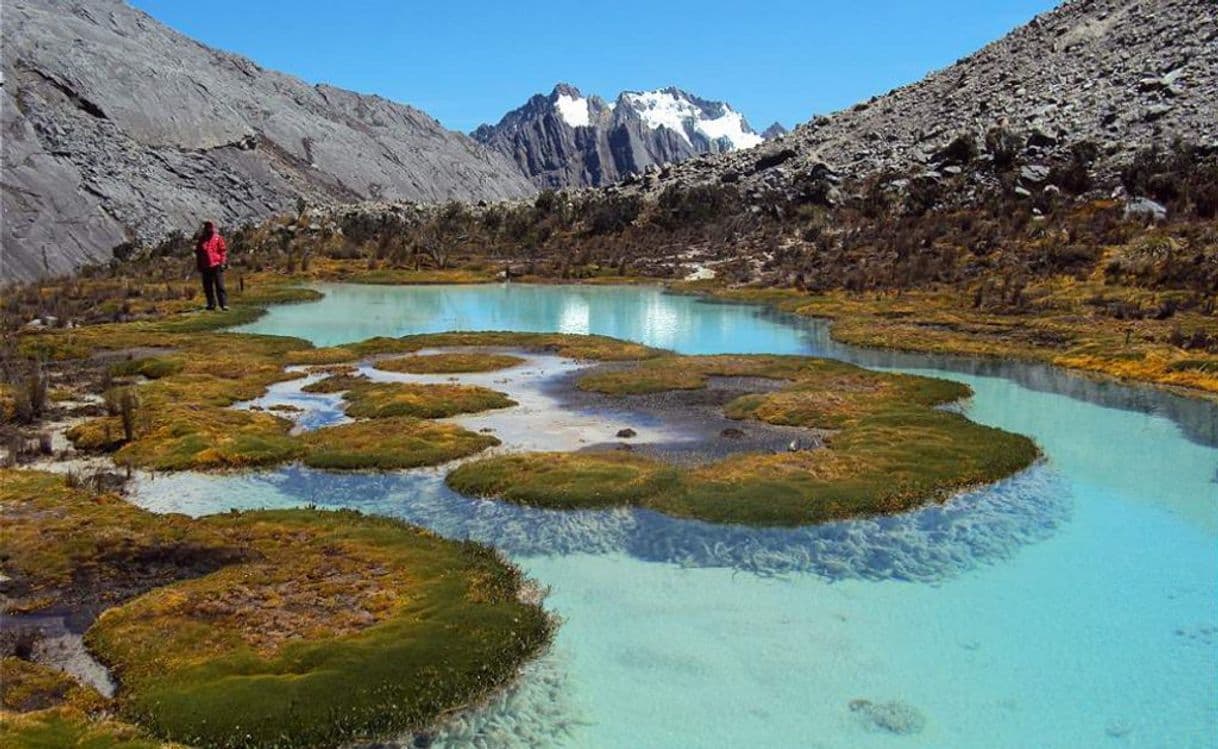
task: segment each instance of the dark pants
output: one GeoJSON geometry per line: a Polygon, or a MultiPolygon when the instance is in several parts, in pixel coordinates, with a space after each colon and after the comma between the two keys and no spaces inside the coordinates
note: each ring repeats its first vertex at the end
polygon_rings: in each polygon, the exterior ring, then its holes
{"type": "Polygon", "coordinates": [[[227,294],[224,283],[223,267],[217,266],[201,271],[203,288],[206,296],[208,309],[214,309],[218,305],[223,308],[227,306],[227,294]]]}

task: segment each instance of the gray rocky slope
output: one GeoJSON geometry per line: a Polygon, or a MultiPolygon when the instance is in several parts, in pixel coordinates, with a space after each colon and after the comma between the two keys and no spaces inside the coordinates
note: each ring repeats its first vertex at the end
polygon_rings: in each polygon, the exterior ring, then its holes
{"type": "Polygon", "coordinates": [[[1155,144],[1166,146],[1178,138],[1205,148],[1218,148],[1218,3],[1213,0],[1071,0],[956,63],[917,82],[826,117],[819,117],[754,149],[699,158],[649,173],[626,189],[660,190],[671,184],[735,182],[746,196],[805,189],[820,175],[862,177],[887,171],[922,172],[932,178],[951,165],[945,148],[960,135],[972,134],[985,154],[985,134],[998,125],[1018,135],[1019,161],[1028,165],[1023,179],[1032,190],[1045,173],[1035,162],[1062,156],[1072,145],[1087,141],[1098,146],[1097,174],[1111,174],[1140,150],[1155,144]]]}
{"type": "MultiPolygon", "coordinates": [[[[496,125],[483,125],[473,132],[474,138],[512,159],[524,174],[542,188],[588,187],[610,184],[655,165],[678,162],[700,154],[724,152],[753,146],[763,141],[742,116],[725,103],[706,100],[673,87],[647,92],[622,92],[612,104],[596,96],[585,96],[573,86],[559,83],[548,96],[537,94],[521,107],[506,114],[496,125]]],[[[767,133],[778,134],[782,127],[776,123],[767,133]]]]}
{"type": "Polygon", "coordinates": [[[207,48],[117,0],[5,0],[3,10],[3,84],[0,88],[0,125],[3,129],[2,228],[0,235],[0,283],[71,271],[85,263],[110,260],[113,247],[129,239],[154,240],[176,229],[190,231],[205,216],[227,224],[257,219],[291,207],[299,196],[311,203],[341,203],[372,199],[425,201],[523,198],[536,190],[509,160],[463,135],[446,130],[424,112],[374,96],[366,96],[263,69],[246,58],[207,48]]]}

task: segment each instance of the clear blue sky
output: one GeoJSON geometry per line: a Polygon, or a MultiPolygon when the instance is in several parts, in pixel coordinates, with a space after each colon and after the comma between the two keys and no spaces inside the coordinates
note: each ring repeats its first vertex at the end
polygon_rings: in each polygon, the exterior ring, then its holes
{"type": "Polygon", "coordinates": [[[727,101],[744,114],[758,131],[776,119],[790,126],[913,81],[964,56],[1057,4],[1052,0],[750,0],[555,2],[459,0],[420,2],[389,0],[130,0],[157,19],[209,45],[248,56],[265,67],[367,93],[375,93],[419,107],[453,129],[468,131],[485,121],[493,122],[536,92],[548,93],[559,80],[608,98],[623,90],[678,86],[704,97],[727,101]]]}

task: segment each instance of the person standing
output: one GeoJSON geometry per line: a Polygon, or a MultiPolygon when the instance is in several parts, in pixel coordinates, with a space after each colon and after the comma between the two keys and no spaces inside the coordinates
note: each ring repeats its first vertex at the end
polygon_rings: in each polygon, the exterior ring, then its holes
{"type": "Polygon", "coordinates": [[[227,247],[225,241],[216,229],[212,221],[205,221],[195,248],[197,267],[201,275],[204,291],[207,301],[207,310],[215,310],[218,304],[220,310],[228,311],[227,295],[224,283],[224,271],[227,266],[227,247]]]}

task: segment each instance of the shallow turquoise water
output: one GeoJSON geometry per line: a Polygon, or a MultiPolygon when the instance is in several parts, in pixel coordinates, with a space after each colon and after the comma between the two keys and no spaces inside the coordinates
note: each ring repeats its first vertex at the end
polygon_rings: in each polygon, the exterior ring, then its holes
{"type": "Polygon", "coordinates": [[[944,376],[970,383],[977,394],[966,406],[970,418],[1034,436],[1047,455],[1045,463],[995,487],[906,516],[792,531],[728,529],[630,511],[560,514],[463,499],[446,491],[435,472],[365,476],[332,475],[294,468],[257,475],[158,479],[142,487],[136,500],[158,508],[210,513],[233,505],[276,506],[311,502],[398,515],[446,533],[496,543],[553,591],[547,604],[565,618],[552,659],[562,673],[562,708],[540,704],[555,693],[524,689],[513,707],[533,744],[553,721],[552,743],[596,747],[800,746],[817,747],[1218,747],[1218,416],[1211,406],[1146,390],[1096,383],[1042,367],[870,352],[832,344],[820,323],[792,319],[753,307],[708,303],[647,288],[472,286],[398,288],[333,285],[321,302],[277,308],[245,330],[299,336],[324,344],[415,332],[491,329],[602,333],[690,353],[746,352],[809,353],[944,376]],[[899,701],[921,730],[897,736],[868,722],[849,703],[899,701]]]}

